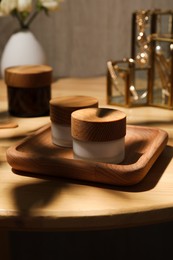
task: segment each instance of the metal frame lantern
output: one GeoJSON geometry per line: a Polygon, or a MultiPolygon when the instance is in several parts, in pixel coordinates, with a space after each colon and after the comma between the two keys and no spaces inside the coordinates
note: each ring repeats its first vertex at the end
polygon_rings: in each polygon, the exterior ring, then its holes
{"type": "Polygon", "coordinates": [[[132,18],[132,39],[131,58],[125,58],[119,61],[107,61],[107,100],[108,104],[128,107],[149,105],[151,106],[155,106],[172,109],[173,107],[173,39],[173,11],[169,10],[168,11],[154,10],[155,11],[147,10],[140,10],[133,13],[132,18]]]}

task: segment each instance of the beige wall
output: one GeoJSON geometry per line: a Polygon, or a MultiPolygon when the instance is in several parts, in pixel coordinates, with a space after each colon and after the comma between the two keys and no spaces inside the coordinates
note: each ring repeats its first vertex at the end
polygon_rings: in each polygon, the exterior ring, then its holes
{"type": "MultiPolygon", "coordinates": [[[[43,14],[39,15],[30,27],[40,41],[46,52],[48,64],[53,67],[55,76],[63,77],[76,76],[94,76],[106,74],[106,61],[110,59],[114,60],[121,59],[130,55],[131,41],[131,16],[133,12],[139,9],[149,9],[160,8],[164,10],[173,9],[173,0],[87,0],[64,0],[59,11],[47,17],[43,14]]],[[[13,30],[17,28],[17,23],[14,18],[8,17],[4,18],[0,17],[0,56],[7,40],[13,30]]]]}

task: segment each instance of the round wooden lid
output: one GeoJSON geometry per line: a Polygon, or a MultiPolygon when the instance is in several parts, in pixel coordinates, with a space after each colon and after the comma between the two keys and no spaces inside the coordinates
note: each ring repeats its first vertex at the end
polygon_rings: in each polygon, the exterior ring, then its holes
{"type": "Polygon", "coordinates": [[[71,127],[72,137],[75,139],[83,141],[96,141],[101,142],[106,141],[110,141],[118,139],[124,137],[126,133],[126,114],[123,112],[119,110],[106,108],[89,108],[85,109],[81,109],[76,111],[72,113],[71,117],[72,119],[72,123],[71,127]]]}
{"type": "Polygon", "coordinates": [[[62,97],[59,97],[51,99],[49,103],[50,103],[50,117],[51,121],[56,123],[58,124],[67,125],[71,125],[71,113],[78,109],[93,107],[98,107],[98,101],[96,98],[88,96],[66,96],[62,97]]]}
{"type": "Polygon", "coordinates": [[[10,67],[5,69],[5,81],[8,86],[17,87],[25,87],[23,88],[30,87],[36,87],[47,86],[51,84],[52,80],[52,69],[50,66],[44,65],[25,65],[23,66],[18,66],[10,67]]]}

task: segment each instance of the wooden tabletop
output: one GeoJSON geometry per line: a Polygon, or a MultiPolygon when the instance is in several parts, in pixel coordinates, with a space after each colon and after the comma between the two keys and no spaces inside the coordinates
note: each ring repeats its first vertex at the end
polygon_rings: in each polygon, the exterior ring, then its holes
{"type": "MultiPolygon", "coordinates": [[[[6,152],[7,148],[24,139],[24,137],[32,135],[36,130],[50,122],[50,117],[30,118],[19,118],[9,116],[7,112],[7,99],[6,86],[1,79],[0,84],[0,177],[0,229],[17,230],[75,230],[98,229],[118,228],[163,222],[173,220],[173,146],[173,111],[165,109],[151,107],[125,108],[116,107],[127,113],[127,124],[146,126],[160,128],[167,131],[169,135],[169,139],[168,144],[150,170],[147,175],[140,183],[128,187],[89,183],[80,181],[33,176],[29,176],[25,173],[21,175],[14,173],[6,160],[6,152]],[[12,123],[12,128],[4,128],[2,125],[12,123]]],[[[52,84],[52,97],[75,95],[86,95],[98,98],[101,106],[108,107],[112,107],[106,104],[106,77],[97,77],[99,78],[75,79],[77,78],[65,79],[61,79],[52,84]]]]}

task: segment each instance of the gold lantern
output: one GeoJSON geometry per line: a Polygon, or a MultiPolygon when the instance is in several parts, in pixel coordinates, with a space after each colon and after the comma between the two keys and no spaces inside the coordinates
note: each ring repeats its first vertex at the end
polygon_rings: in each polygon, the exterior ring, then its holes
{"type": "Polygon", "coordinates": [[[131,58],[125,58],[119,61],[107,61],[107,103],[113,105],[125,106],[127,107],[148,105],[169,108],[173,108],[173,64],[172,58],[173,52],[173,11],[169,10],[168,11],[154,10],[155,11],[148,10],[140,10],[132,14],[132,39],[131,58]]]}
{"type": "Polygon", "coordinates": [[[148,101],[149,105],[154,106],[171,109],[173,108],[173,11],[169,11],[164,12],[158,11],[153,13],[153,30],[156,32],[152,34],[151,39],[151,82],[149,90],[148,101]]]}

